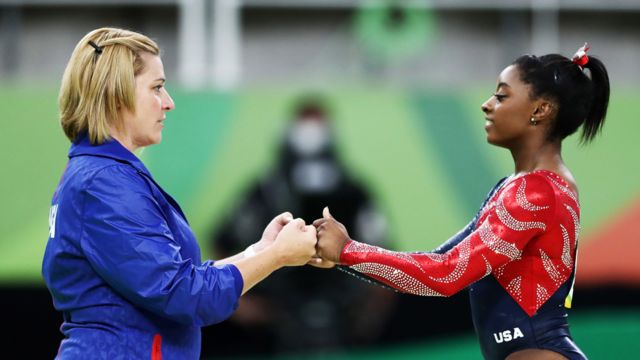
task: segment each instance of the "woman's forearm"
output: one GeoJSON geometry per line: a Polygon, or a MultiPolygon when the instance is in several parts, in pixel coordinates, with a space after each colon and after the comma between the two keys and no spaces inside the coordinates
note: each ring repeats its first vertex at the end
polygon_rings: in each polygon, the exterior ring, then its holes
{"type": "MultiPolygon", "coordinates": [[[[238,261],[247,258],[247,254],[249,250],[244,250],[244,251],[226,258],[215,261],[215,265],[219,265],[234,264],[238,261]]],[[[264,245],[262,240],[250,246],[253,253],[258,253],[262,251],[269,246],[264,245]]]]}
{"type": "Polygon", "coordinates": [[[242,294],[244,294],[258,283],[263,280],[275,271],[285,266],[280,256],[272,248],[268,248],[263,251],[258,252],[254,256],[248,257],[244,256],[244,252],[224,260],[230,260],[230,263],[236,266],[242,275],[244,283],[242,291],[242,294]]]}

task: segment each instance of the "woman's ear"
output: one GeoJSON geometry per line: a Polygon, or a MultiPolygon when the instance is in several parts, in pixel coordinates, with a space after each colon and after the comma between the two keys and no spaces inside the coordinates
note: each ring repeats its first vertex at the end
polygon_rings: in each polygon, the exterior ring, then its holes
{"type": "Polygon", "coordinates": [[[556,107],[554,103],[546,99],[540,99],[537,104],[533,113],[532,116],[537,122],[547,122],[552,119],[555,115],[556,111],[556,107]]]}

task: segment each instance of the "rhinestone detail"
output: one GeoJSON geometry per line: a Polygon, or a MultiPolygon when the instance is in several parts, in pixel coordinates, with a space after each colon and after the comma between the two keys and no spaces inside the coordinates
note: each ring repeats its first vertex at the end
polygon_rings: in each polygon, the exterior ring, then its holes
{"type": "Polygon", "coordinates": [[[562,184],[552,177],[548,175],[547,178],[556,186],[578,204],[578,200],[576,196],[571,189],[570,189],[562,184]]]}
{"type": "Polygon", "coordinates": [[[515,297],[517,301],[522,301],[521,284],[522,276],[517,276],[507,285],[506,290],[515,297]]]}
{"type": "Polygon", "coordinates": [[[560,286],[562,282],[562,276],[558,270],[555,267],[552,261],[548,255],[543,251],[545,250],[539,249],[543,266],[545,270],[556,286],[560,286]]]}
{"type": "Polygon", "coordinates": [[[400,252],[396,252],[388,250],[378,247],[362,243],[356,241],[352,241],[349,245],[344,251],[344,253],[369,252],[373,252],[382,253],[410,263],[417,267],[421,272],[425,273],[425,272],[421,265],[411,256],[405,253],[400,252]]]}
{"type": "Polygon", "coordinates": [[[353,265],[349,267],[361,273],[377,276],[388,281],[398,288],[406,292],[422,296],[445,296],[428,287],[421,282],[404,272],[393,267],[382,264],[368,262],[353,265]]]}
{"type": "Polygon", "coordinates": [[[539,206],[531,203],[527,200],[525,191],[526,187],[526,182],[525,178],[522,178],[521,183],[516,193],[516,200],[519,206],[526,210],[531,211],[538,211],[543,210],[549,208],[549,206],[539,206]]]}
{"type": "Polygon", "coordinates": [[[561,224],[560,223],[561,232],[562,230],[563,241],[563,245],[561,259],[563,263],[566,267],[570,269],[572,264],[572,260],[570,252],[570,238],[568,232],[565,227],[561,224]]]}
{"type": "Polygon", "coordinates": [[[538,229],[546,230],[546,225],[542,222],[532,222],[520,221],[516,219],[509,213],[504,204],[504,194],[507,192],[503,192],[499,198],[496,206],[495,211],[498,217],[503,224],[509,228],[516,231],[522,231],[539,228],[538,229]]]}
{"type": "Polygon", "coordinates": [[[490,249],[496,253],[507,256],[511,260],[515,260],[521,256],[521,251],[513,244],[503,240],[493,233],[487,217],[478,230],[481,241],[490,249]]]}
{"type": "Polygon", "coordinates": [[[432,280],[443,283],[450,283],[458,280],[464,273],[468,265],[471,252],[471,246],[470,241],[468,238],[464,240],[457,246],[459,253],[458,261],[453,271],[448,275],[444,277],[437,278],[430,276],[432,280]]]}

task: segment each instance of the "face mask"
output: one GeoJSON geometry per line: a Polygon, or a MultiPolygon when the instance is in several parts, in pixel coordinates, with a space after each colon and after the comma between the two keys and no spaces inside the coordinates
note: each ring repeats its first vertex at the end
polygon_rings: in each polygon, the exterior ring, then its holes
{"type": "Polygon", "coordinates": [[[294,152],[301,156],[312,156],[317,154],[326,149],[330,141],[330,132],[328,126],[321,121],[314,120],[313,119],[296,122],[289,131],[288,136],[289,143],[294,152]]]}

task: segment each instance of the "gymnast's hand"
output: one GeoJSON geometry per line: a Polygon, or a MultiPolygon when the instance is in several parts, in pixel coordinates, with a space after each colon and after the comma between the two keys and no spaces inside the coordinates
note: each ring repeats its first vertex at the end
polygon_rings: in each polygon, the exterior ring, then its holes
{"type": "MultiPolygon", "coordinates": [[[[323,218],[315,220],[313,224],[316,228],[318,241],[316,245],[316,253],[318,257],[322,258],[325,262],[328,261],[335,264],[339,262],[342,251],[348,241],[351,240],[347,231],[343,224],[337,221],[330,213],[328,207],[325,207],[323,211],[323,218]]],[[[329,266],[321,266],[325,268],[329,266]]]]}

